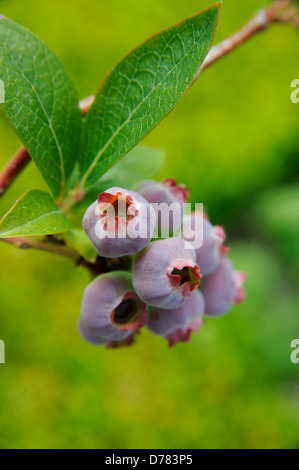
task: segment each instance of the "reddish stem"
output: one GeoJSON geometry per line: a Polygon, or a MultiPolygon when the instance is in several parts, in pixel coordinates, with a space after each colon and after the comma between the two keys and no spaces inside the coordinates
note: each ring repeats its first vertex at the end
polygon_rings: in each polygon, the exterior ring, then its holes
{"type": "Polygon", "coordinates": [[[27,165],[30,162],[31,158],[27,150],[23,146],[16,154],[0,174],[0,197],[1,197],[27,165]]]}

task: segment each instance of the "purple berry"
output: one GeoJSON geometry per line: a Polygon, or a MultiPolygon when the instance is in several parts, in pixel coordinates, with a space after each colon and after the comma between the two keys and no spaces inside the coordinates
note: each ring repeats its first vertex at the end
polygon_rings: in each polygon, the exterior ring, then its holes
{"type": "Polygon", "coordinates": [[[189,190],[183,185],[177,185],[176,180],[168,178],[163,180],[162,182],[157,182],[153,180],[146,180],[138,184],[138,185],[135,189],[140,194],[151,204],[157,205],[161,205],[160,208],[163,212],[159,213],[156,209],[157,222],[160,229],[174,231],[178,230],[181,226],[183,214],[183,204],[187,202],[189,195],[189,190]],[[168,213],[168,207],[171,206],[176,209],[175,213],[170,209],[168,213]],[[178,208],[175,208],[174,203],[178,204],[178,208]],[[166,214],[164,216],[164,209],[166,214]]]}
{"type": "Polygon", "coordinates": [[[98,345],[106,343],[111,346],[119,342],[128,343],[131,339],[133,333],[143,327],[146,321],[146,306],[138,297],[132,288],[131,275],[125,272],[115,272],[101,275],[94,280],[85,290],[83,297],[79,325],[79,330],[83,338],[87,341],[98,345]]]}
{"type": "Polygon", "coordinates": [[[155,334],[165,337],[168,341],[170,347],[179,342],[188,342],[190,338],[192,331],[198,331],[203,322],[202,318],[205,308],[204,298],[199,290],[196,290],[186,301],[181,307],[171,310],[167,310],[156,308],[151,309],[147,318],[147,328],[155,334]]]}
{"type": "Polygon", "coordinates": [[[194,212],[191,214],[184,217],[183,226],[183,237],[195,246],[196,256],[196,262],[200,267],[200,271],[203,276],[211,274],[217,267],[220,263],[222,258],[226,256],[230,248],[223,246],[226,236],[224,229],[220,226],[213,226],[207,218],[206,215],[199,212],[194,212]],[[194,242],[195,238],[194,232],[197,226],[201,226],[202,223],[202,244],[198,248],[194,242]]]}
{"type": "Polygon", "coordinates": [[[159,182],[152,180],[147,180],[143,181],[136,186],[136,191],[144,197],[148,202],[153,203],[157,203],[159,204],[163,202],[170,204],[174,202],[180,202],[182,203],[187,202],[189,195],[189,190],[183,185],[178,185],[174,179],[169,178],[162,181],[163,182],[159,182]]]}
{"type": "Polygon", "coordinates": [[[195,252],[193,248],[189,243],[177,238],[172,238],[153,242],[138,256],[134,264],[133,277],[133,285],[140,298],[147,304],[166,309],[179,308],[198,286],[202,276],[199,272],[199,268],[195,261],[195,252]]]}
{"type": "Polygon", "coordinates": [[[113,187],[100,194],[97,201],[88,208],[83,219],[83,227],[90,239],[94,247],[101,256],[111,258],[134,254],[139,252],[149,244],[154,231],[156,219],[155,212],[144,198],[135,192],[116,187],[113,187]]]}
{"type": "Polygon", "coordinates": [[[224,258],[214,272],[206,278],[204,280],[201,287],[201,291],[204,297],[206,307],[205,308],[205,314],[213,316],[218,316],[226,313],[231,309],[234,304],[238,304],[245,300],[245,292],[243,285],[246,279],[246,273],[242,272],[235,272],[233,264],[229,258],[224,258]]]}

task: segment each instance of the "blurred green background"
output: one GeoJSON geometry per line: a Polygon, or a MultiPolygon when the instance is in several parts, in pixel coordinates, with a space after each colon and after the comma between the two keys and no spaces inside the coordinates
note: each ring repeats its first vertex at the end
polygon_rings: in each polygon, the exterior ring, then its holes
{"type": "MultiPolygon", "coordinates": [[[[169,350],[166,341],[144,331],[133,348],[110,350],[94,347],[82,341],[76,330],[82,293],[89,280],[84,269],[74,269],[68,261],[39,252],[21,251],[0,243],[0,337],[6,344],[6,365],[0,365],[0,448],[297,448],[299,444],[299,366],[290,362],[290,340],[299,337],[299,139],[298,134],[299,106],[290,102],[291,81],[299,77],[299,35],[292,27],[278,25],[255,37],[235,52],[205,71],[172,114],[145,139],[146,144],[166,149],[167,163],[159,177],[174,177],[190,186],[193,202],[204,202],[214,223],[224,224],[228,230],[232,256],[237,268],[248,271],[247,301],[219,320],[207,320],[200,333],[193,335],[191,342],[169,350]]],[[[147,0],[107,1],[97,0],[34,1],[0,0],[1,12],[31,29],[55,51],[65,64],[82,98],[95,92],[104,75],[126,52],[153,33],[209,6],[208,0],[147,0]]],[[[224,0],[216,43],[237,29],[264,3],[260,0],[224,0]]],[[[0,215],[27,189],[45,187],[32,163],[0,202],[0,215]]],[[[21,145],[4,117],[0,113],[0,168],[21,145]]]]}

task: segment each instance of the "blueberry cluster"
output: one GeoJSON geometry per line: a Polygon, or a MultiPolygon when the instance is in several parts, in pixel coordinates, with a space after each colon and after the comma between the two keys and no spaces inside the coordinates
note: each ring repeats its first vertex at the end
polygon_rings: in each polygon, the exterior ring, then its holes
{"type": "Polygon", "coordinates": [[[132,268],[130,272],[118,271],[102,274],[95,278],[86,289],[83,297],[79,327],[80,332],[84,339],[94,344],[105,344],[109,347],[132,344],[136,333],[145,326],[155,334],[165,337],[171,346],[180,341],[188,341],[192,331],[198,331],[203,322],[203,315],[218,316],[227,313],[233,305],[242,302],[245,297],[243,286],[246,276],[244,272],[236,272],[231,261],[227,256],[229,249],[224,244],[226,237],[224,229],[220,226],[213,226],[205,214],[200,211],[184,215],[184,206],[189,194],[187,188],[176,184],[173,179],[166,179],[160,183],[153,181],[144,181],[137,186],[136,192],[114,187],[100,194],[97,201],[88,208],[83,219],[83,227],[99,255],[106,258],[115,258],[125,256],[132,256],[132,268]],[[174,234],[180,225],[181,236],[155,240],[151,242],[155,229],[162,228],[163,222],[154,207],[154,203],[170,205],[175,202],[179,207],[175,218],[169,213],[169,227],[174,234]],[[201,228],[201,244],[195,243],[194,235],[198,221],[201,228]]]}

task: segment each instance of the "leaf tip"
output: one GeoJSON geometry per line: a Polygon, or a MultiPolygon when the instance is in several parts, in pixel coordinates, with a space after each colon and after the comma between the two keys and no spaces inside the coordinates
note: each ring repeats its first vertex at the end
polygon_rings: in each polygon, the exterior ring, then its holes
{"type": "Polygon", "coordinates": [[[223,0],[221,0],[217,2],[210,7],[210,8],[214,8],[213,7],[218,9],[220,13],[221,7],[222,9],[223,0]]]}
{"type": "Polygon", "coordinates": [[[217,27],[222,7],[222,0],[221,0],[217,2],[208,7],[200,13],[211,12],[213,11],[215,13],[216,21],[216,27],[217,27]]]}

